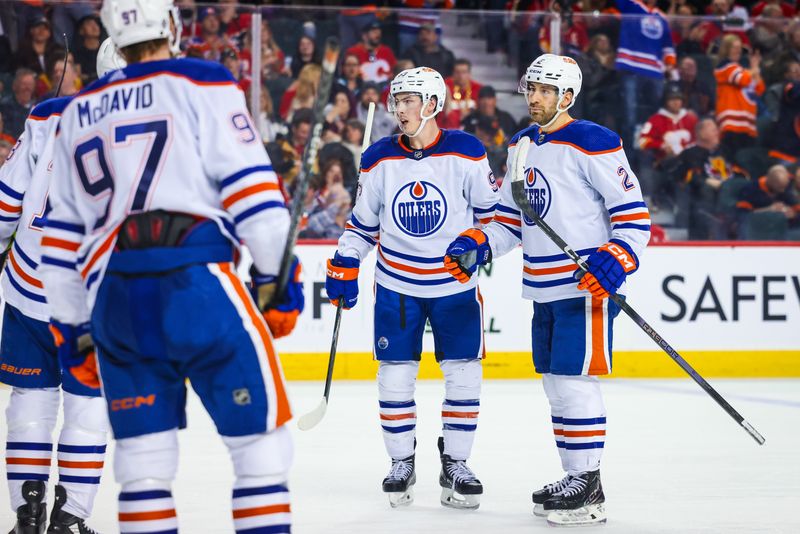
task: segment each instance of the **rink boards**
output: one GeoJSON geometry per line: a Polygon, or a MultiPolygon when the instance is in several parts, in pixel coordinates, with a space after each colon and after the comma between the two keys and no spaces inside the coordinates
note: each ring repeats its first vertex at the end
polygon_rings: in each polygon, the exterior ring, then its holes
{"type": "MultiPolygon", "coordinates": [[[[703,375],[723,377],[800,377],[800,246],[775,243],[762,245],[658,246],[648,248],[639,271],[632,276],[627,291],[629,302],[663,337],[703,375]]],[[[488,378],[522,378],[535,376],[530,357],[531,302],[521,298],[521,249],[517,249],[481,271],[480,288],[484,301],[485,344],[487,351],[484,374],[488,378]]],[[[329,244],[302,244],[296,249],[305,267],[306,309],[291,337],[277,341],[287,379],[319,379],[325,376],[335,311],[324,296],[325,262],[336,248],[329,244]]],[[[372,360],[372,312],[375,253],[361,265],[359,306],[344,313],[334,376],[344,379],[373,379],[378,365],[372,360]]],[[[614,375],[628,377],[682,377],[685,373],[644,334],[627,316],[617,318],[614,336],[614,375]]],[[[426,332],[420,378],[441,377],[433,357],[433,337],[426,332]]]]}

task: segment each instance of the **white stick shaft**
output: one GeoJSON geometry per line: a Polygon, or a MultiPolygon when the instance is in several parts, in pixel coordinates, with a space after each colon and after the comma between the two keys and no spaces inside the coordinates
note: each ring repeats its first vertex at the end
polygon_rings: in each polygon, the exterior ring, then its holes
{"type": "Polygon", "coordinates": [[[375,109],[375,102],[370,102],[365,126],[364,137],[362,142],[361,153],[362,153],[371,145],[370,141],[375,109]]]}

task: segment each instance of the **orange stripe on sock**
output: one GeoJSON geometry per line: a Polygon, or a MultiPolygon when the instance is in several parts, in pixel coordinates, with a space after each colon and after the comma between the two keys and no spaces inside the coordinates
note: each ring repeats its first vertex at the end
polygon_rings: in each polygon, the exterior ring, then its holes
{"type": "Polygon", "coordinates": [[[416,417],[416,414],[412,413],[407,413],[403,414],[380,414],[380,420],[394,420],[411,419],[416,417]]]}
{"type": "Polygon", "coordinates": [[[104,461],[74,461],[58,460],[58,467],[65,468],[90,469],[101,469],[104,465],[104,461]]]}
{"type": "Polygon", "coordinates": [[[277,399],[276,427],[283,425],[291,418],[291,413],[282,376],[280,372],[280,364],[272,344],[272,340],[263,316],[258,312],[250,296],[245,289],[241,281],[233,272],[229,263],[218,263],[220,270],[229,280],[237,295],[242,302],[264,345],[267,355],[277,399]]]}
{"type": "Polygon", "coordinates": [[[457,418],[473,418],[478,417],[479,412],[460,412],[446,411],[442,411],[442,417],[457,418]]]}
{"type": "Polygon", "coordinates": [[[172,517],[176,517],[176,513],[175,509],[171,509],[165,510],[143,512],[131,512],[125,513],[121,512],[117,515],[120,522],[127,521],[148,521],[172,518],[172,517]]]}
{"type": "Polygon", "coordinates": [[[7,465],[24,465],[45,466],[49,466],[52,461],[48,458],[6,458],[7,465]]]}
{"type": "Polygon", "coordinates": [[[558,436],[571,437],[575,438],[579,437],[583,437],[606,436],[606,430],[598,430],[576,431],[567,431],[559,429],[554,429],[554,434],[558,436]]]}
{"type": "Polygon", "coordinates": [[[277,513],[291,513],[290,504],[281,504],[279,505],[271,505],[259,507],[233,510],[233,518],[237,519],[277,513]]]}

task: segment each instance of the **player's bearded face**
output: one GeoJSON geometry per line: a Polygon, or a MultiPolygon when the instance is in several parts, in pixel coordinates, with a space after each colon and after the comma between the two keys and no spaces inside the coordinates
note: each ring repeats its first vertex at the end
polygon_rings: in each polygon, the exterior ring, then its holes
{"type": "Polygon", "coordinates": [[[543,125],[548,123],[555,116],[557,109],[558,95],[558,91],[556,87],[544,84],[536,83],[528,83],[527,97],[529,113],[533,122],[543,125]]]}

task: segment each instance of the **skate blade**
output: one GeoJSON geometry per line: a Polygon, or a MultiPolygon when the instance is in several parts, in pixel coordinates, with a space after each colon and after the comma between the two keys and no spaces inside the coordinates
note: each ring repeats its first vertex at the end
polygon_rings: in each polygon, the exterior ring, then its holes
{"type": "Polygon", "coordinates": [[[387,493],[391,507],[394,508],[405,506],[408,506],[413,503],[414,497],[413,484],[404,492],[391,492],[387,493]]]}
{"type": "Polygon", "coordinates": [[[440,501],[443,506],[459,509],[467,509],[471,510],[478,509],[480,505],[480,495],[462,495],[449,488],[442,488],[440,501]]]}
{"type": "Polygon", "coordinates": [[[561,527],[577,527],[594,525],[606,523],[607,519],[603,503],[600,504],[591,505],[572,510],[562,510],[550,511],[547,517],[547,521],[550,526],[561,527]]]}
{"type": "Polygon", "coordinates": [[[538,517],[546,517],[549,515],[550,511],[548,511],[544,510],[543,504],[535,504],[533,510],[533,514],[538,517]]]}

